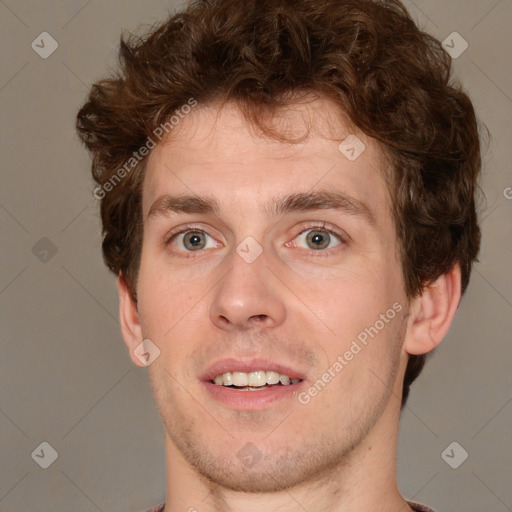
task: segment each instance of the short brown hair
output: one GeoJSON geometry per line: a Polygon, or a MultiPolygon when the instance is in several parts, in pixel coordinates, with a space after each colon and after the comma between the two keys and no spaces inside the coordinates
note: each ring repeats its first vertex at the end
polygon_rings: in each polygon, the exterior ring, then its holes
{"type": "MultiPolygon", "coordinates": [[[[92,175],[102,187],[179,108],[193,98],[200,104],[235,101],[249,119],[263,126],[263,112],[272,112],[291,103],[300,94],[313,90],[340,105],[357,128],[380,143],[390,165],[387,176],[407,296],[414,297],[427,285],[459,263],[462,275],[462,294],[468,285],[471,268],[479,253],[480,235],[474,198],[481,165],[480,142],[474,110],[469,98],[451,77],[451,60],[439,41],[419,29],[399,0],[197,0],[142,37],[131,34],[120,39],[120,72],[93,85],[87,101],[77,115],[77,130],[82,141],[93,156],[92,175]]],[[[134,301],[142,245],[142,183],[147,155],[111,190],[101,196],[104,260],[114,274],[123,273],[134,301]]],[[[402,408],[407,400],[409,387],[424,366],[426,355],[410,356],[404,379],[402,408]]]]}

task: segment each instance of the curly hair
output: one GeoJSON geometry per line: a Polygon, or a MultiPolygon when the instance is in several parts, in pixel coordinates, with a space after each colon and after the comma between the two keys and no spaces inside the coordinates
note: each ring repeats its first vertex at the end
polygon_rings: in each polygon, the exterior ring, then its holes
{"type": "MultiPolygon", "coordinates": [[[[118,71],[94,84],[77,117],[77,133],[93,157],[92,176],[101,189],[102,249],[105,263],[116,275],[122,272],[135,302],[142,241],[142,185],[147,157],[137,153],[154,135],[155,131],[193,98],[198,104],[236,102],[248,121],[255,123],[269,136],[282,137],[269,128],[268,117],[310,90],[338,103],[352,124],[381,144],[387,164],[385,169],[407,296],[411,299],[442,274],[460,264],[463,294],[468,284],[473,262],[477,260],[481,237],[475,205],[481,163],[480,140],[475,112],[468,96],[451,76],[451,59],[437,39],[420,30],[399,0],[196,0],[142,36],[121,35],[118,71]],[[132,161],[133,170],[126,170],[126,161],[132,161]],[[123,178],[112,186],[116,173],[123,178]]],[[[402,407],[406,404],[409,388],[424,366],[426,355],[410,355],[404,378],[402,407]]]]}

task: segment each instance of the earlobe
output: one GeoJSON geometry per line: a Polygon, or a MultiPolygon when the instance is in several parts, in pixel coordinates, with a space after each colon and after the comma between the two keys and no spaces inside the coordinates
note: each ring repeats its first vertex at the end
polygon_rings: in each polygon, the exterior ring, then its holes
{"type": "Polygon", "coordinates": [[[411,355],[418,355],[428,353],[437,347],[447,334],[460,301],[461,295],[461,276],[460,267],[457,263],[450,271],[442,275],[432,283],[427,286],[420,295],[411,301],[411,306],[406,339],[404,343],[404,350],[411,355]]]}
{"type": "Polygon", "coordinates": [[[143,336],[136,304],[132,298],[127,284],[121,271],[117,278],[117,285],[119,297],[119,310],[122,335],[129,351],[131,360],[138,366],[145,367],[139,358],[134,355],[134,351],[140,344],[143,340],[143,336]]]}

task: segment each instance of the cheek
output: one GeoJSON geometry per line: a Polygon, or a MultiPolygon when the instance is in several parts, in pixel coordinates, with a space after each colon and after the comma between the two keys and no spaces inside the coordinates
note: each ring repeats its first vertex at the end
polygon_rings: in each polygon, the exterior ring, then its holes
{"type": "Polygon", "coordinates": [[[294,288],[298,290],[298,294],[335,332],[340,334],[349,330],[351,326],[366,327],[369,322],[373,323],[392,306],[394,302],[401,300],[402,292],[400,273],[393,267],[383,264],[379,266],[373,262],[367,265],[361,265],[356,269],[346,268],[335,273],[331,272],[308,280],[306,287],[303,279],[297,279],[294,288]]]}
{"type": "MultiPolygon", "coordinates": [[[[335,374],[341,378],[334,379],[339,383],[330,388],[332,393],[339,386],[346,390],[351,389],[356,381],[358,386],[369,391],[375,383],[375,375],[387,375],[394,363],[400,346],[399,333],[402,320],[403,302],[399,270],[387,265],[369,265],[353,271],[346,271],[334,279],[310,282],[309,288],[302,287],[302,297],[323,323],[319,328],[325,335],[316,337],[317,351],[322,354],[320,372],[326,371],[340,358],[344,368],[335,374]],[[324,328],[324,324],[329,327],[329,332],[324,328]]],[[[315,330],[312,322],[307,329],[311,332],[315,330]]]]}
{"type": "Polygon", "coordinates": [[[165,342],[181,333],[189,320],[201,306],[201,298],[205,293],[204,282],[182,272],[171,272],[169,268],[159,264],[159,259],[142,258],[139,276],[138,298],[139,302],[139,318],[144,336],[161,342],[165,342]]]}

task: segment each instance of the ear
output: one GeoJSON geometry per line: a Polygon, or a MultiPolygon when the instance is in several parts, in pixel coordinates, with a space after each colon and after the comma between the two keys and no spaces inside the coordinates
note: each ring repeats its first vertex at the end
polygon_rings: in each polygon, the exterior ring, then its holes
{"type": "Polygon", "coordinates": [[[438,346],[447,334],[461,298],[461,276],[460,267],[457,263],[450,271],[442,275],[432,283],[426,286],[421,295],[413,299],[411,303],[407,334],[403,347],[408,354],[417,355],[428,353],[438,346]]]}
{"type": "Polygon", "coordinates": [[[120,272],[117,278],[117,285],[119,297],[120,322],[123,337],[129,351],[132,362],[138,366],[145,367],[141,360],[135,356],[134,351],[143,341],[143,336],[138,314],[137,305],[133,300],[130,294],[128,286],[122,273],[120,272]]]}

